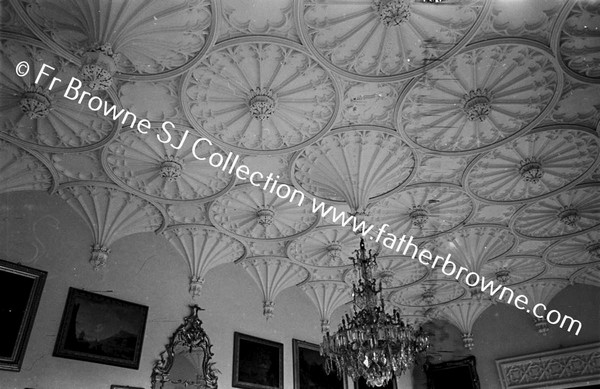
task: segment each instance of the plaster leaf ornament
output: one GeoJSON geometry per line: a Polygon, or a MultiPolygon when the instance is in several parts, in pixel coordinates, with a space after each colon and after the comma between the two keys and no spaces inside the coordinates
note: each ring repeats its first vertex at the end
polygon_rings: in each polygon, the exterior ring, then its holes
{"type": "Polygon", "coordinates": [[[76,90],[70,90],[67,98],[65,94],[72,78],[77,78],[77,67],[62,56],[53,53],[35,41],[15,38],[10,40],[0,39],[0,86],[2,101],[0,120],[0,137],[30,149],[54,153],[65,153],[89,151],[103,146],[116,136],[121,122],[111,120],[103,115],[102,107],[105,103],[110,107],[116,104],[119,110],[119,104],[114,94],[103,92],[91,97],[89,93],[84,95],[82,86],[76,90]],[[29,63],[28,73],[21,77],[14,72],[18,63],[29,63]]]}
{"type": "Polygon", "coordinates": [[[220,232],[211,226],[194,224],[184,224],[169,226],[163,234],[186,261],[188,263],[190,272],[189,279],[189,292],[193,298],[199,296],[208,271],[217,266],[224,264],[236,262],[245,258],[247,251],[243,243],[231,237],[220,232]]]}
{"type": "Polygon", "coordinates": [[[81,62],[79,77],[91,90],[105,90],[111,87],[114,78],[122,75],[139,77],[159,75],[175,75],[184,71],[201,58],[215,38],[215,15],[213,2],[208,0],[175,0],[166,2],[124,1],[85,3],[74,0],[65,1],[51,0],[42,2],[21,4],[26,23],[32,26],[41,40],[51,42],[52,48],[64,52],[81,62]]]}
{"type": "Polygon", "coordinates": [[[297,13],[301,36],[314,54],[330,67],[345,76],[356,80],[367,81],[388,81],[411,78],[428,70],[457,52],[468,42],[483,20],[491,3],[483,1],[473,1],[440,5],[420,1],[402,0],[378,0],[349,3],[330,0],[321,1],[305,0],[297,3],[297,13]]]}
{"type": "Polygon", "coordinates": [[[350,207],[351,213],[361,215],[366,213],[369,204],[389,196],[401,189],[414,173],[418,164],[411,150],[397,133],[386,128],[371,126],[354,126],[333,131],[323,138],[295,154],[291,162],[291,177],[294,184],[315,197],[335,204],[346,203],[350,207]]]}
{"type": "Polygon", "coordinates": [[[449,322],[457,327],[462,333],[463,344],[466,349],[471,351],[474,347],[474,341],[472,333],[474,324],[484,311],[492,305],[492,301],[489,299],[462,299],[445,305],[438,308],[439,317],[449,322]]]}
{"type": "Polygon", "coordinates": [[[511,220],[511,228],[517,236],[527,239],[544,239],[548,240],[579,235],[595,228],[600,225],[600,201],[600,185],[586,183],[522,207],[514,214],[511,220]]]}
{"type": "Polygon", "coordinates": [[[572,275],[570,279],[571,283],[590,285],[600,287],[600,265],[596,265],[584,267],[572,275]]]}
{"type": "Polygon", "coordinates": [[[389,300],[397,306],[402,307],[422,308],[429,307],[433,307],[451,302],[462,298],[467,292],[465,288],[455,281],[441,280],[427,280],[420,283],[399,289],[390,293],[389,300]]]}
{"type": "MultiPolygon", "coordinates": [[[[397,255],[398,256],[377,256],[377,266],[373,273],[376,280],[381,282],[383,290],[400,288],[415,284],[424,280],[429,274],[429,269],[411,258],[397,255]]],[[[359,276],[354,268],[346,271],[344,278],[345,282],[351,285],[358,282],[359,276]]]]}
{"type": "Polygon", "coordinates": [[[294,189],[288,185],[278,188],[271,193],[273,187],[269,186],[266,190],[248,183],[237,186],[225,195],[212,202],[209,209],[209,215],[213,224],[240,238],[244,238],[274,241],[281,240],[290,240],[305,234],[318,225],[320,219],[318,214],[312,212],[310,198],[305,198],[304,194],[294,189]]]}
{"type": "MultiPolygon", "coordinates": [[[[539,279],[519,285],[513,288],[515,296],[521,294],[528,297],[528,306],[534,307],[538,304],[543,304],[548,307],[553,298],[562,290],[568,286],[569,282],[565,280],[551,279],[539,279]]],[[[534,321],[535,328],[539,334],[546,336],[549,329],[549,324],[545,317],[537,317],[533,311],[528,312],[534,321]]],[[[536,313],[540,316],[547,314],[543,309],[539,308],[536,313]]],[[[501,302],[506,302],[503,300],[498,300],[501,302]]]]}
{"type": "Polygon", "coordinates": [[[103,150],[102,162],[108,175],[118,184],[144,198],[163,203],[177,204],[192,202],[199,203],[211,201],[229,190],[235,183],[235,176],[222,169],[211,166],[207,161],[210,156],[217,153],[225,158],[227,154],[221,149],[206,142],[197,142],[198,138],[194,136],[195,130],[181,126],[169,130],[171,141],[164,144],[165,132],[158,128],[150,128],[145,135],[133,129],[121,132],[115,140],[103,150]],[[200,160],[195,157],[206,158],[206,160],[200,160]]]}
{"type": "Polygon", "coordinates": [[[554,243],[544,252],[545,259],[550,263],[557,266],[574,266],[591,265],[600,263],[600,230],[592,230],[585,233],[561,240],[554,243]]]}
{"type": "Polygon", "coordinates": [[[322,333],[326,333],[330,331],[331,325],[330,321],[332,313],[338,308],[352,302],[352,289],[346,284],[342,282],[317,282],[308,282],[300,286],[300,287],[308,296],[319,311],[321,323],[321,329],[322,333]]]}
{"type": "Polygon", "coordinates": [[[309,277],[309,272],[303,267],[293,263],[284,258],[268,257],[252,257],[240,262],[243,267],[253,279],[262,291],[263,297],[263,314],[267,320],[271,319],[274,315],[274,305],[276,297],[284,290],[298,284],[306,281],[309,277]]]}
{"type": "Polygon", "coordinates": [[[516,204],[546,197],[577,184],[596,166],[600,156],[600,142],[595,134],[591,130],[575,126],[554,126],[547,128],[542,128],[501,146],[476,158],[466,169],[465,188],[475,197],[484,201],[505,204],[516,204]]]}
{"type": "Polygon", "coordinates": [[[474,154],[489,150],[516,138],[537,126],[554,107],[561,95],[564,77],[552,53],[539,47],[513,43],[508,39],[497,42],[473,45],[472,49],[464,51],[417,79],[401,99],[397,108],[397,126],[412,146],[430,153],[449,155],[463,155],[474,154]]]}
{"type": "Polygon", "coordinates": [[[547,267],[541,256],[527,255],[510,255],[504,257],[492,260],[487,262],[482,266],[480,275],[487,280],[495,280],[495,284],[510,285],[519,284],[540,277],[545,273],[547,267]]]}
{"type": "Polygon", "coordinates": [[[142,232],[160,232],[165,225],[166,215],[153,203],[121,190],[120,188],[113,184],[89,181],[80,181],[61,185],[57,191],[60,195],[84,220],[93,234],[92,252],[90,262],[96,271],[105,267],[110,253],[110,246],[117,240],[123,237],[142,232]]]}
{"type": "Polygon", "coordinates": [[[22,148],[0,139],[0,193],[14,192],[18,191],[33,190],[52,191],[58,183],[56,174],[50,163],[41,155],[35,152],[29,152],[22,148]]]}
{"type": "Polygon", "coordinates": [[[181,93],[184,111],[189,122],[205,136],[224,148],[248,155],[270,155],[287,153],[304,147],[321,137],[328,131],[336,117],[339,106],[339,94],[337,84],[328,71],[317,62],[300,46],[284,40],[273,38],[248,39],[238,38],[221,43],[214,48],[203,61],[189,71],[182,84],[181,93]]]}

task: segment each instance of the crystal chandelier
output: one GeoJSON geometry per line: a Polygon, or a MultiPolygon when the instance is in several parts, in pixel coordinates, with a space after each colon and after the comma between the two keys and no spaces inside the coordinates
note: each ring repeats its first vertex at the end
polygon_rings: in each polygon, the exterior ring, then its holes
{"type": "Polygon", "coordinates": [[[354,380],[361,376],[366,380],[369,386],[383,387],[394,375],[399,375],[411,368],[415,361],[417,354],[428,348],[428,339],[420,328],[416,330],[410,325],[403,322],[398,311],[394,309],[392,314],[386,313],[383,298],[378,298],[381,291],[381,281],[378,286],[374,276],[377,264],[376,260],[377,254],[372,254],[371,250],[367,253],[363,239],[361,238],[360,249],[355,251],[356,257],[352,258],[355,270],[360,274],[358,284],[353,285],[354,314],[350,317],[347,313],[336,333],[332,335],[327,332],[321,345],[321,353],[326,359],[325,368],[328,374],[335,369],[340,377],[348,375],[354,380]]]}

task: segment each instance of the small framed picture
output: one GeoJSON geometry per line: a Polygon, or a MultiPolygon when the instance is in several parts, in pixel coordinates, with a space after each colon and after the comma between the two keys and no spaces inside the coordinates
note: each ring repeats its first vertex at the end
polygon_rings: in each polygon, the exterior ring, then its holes
{"type": "Polygon", "coordinates": [[[345,379],[338,378],[336,370],[327,375],[325,369],[325,358],[320,355],[320,349],[319,345],[299,340],[293,339],[293,355],[294,377],[294,389],[345,389],[345,379]]]}
{"type": "Polygon", "coordinates": [[[283,344],[235,332],[234,337],[233,373],[232,386],[240,388],[255,389],[283,389],[283,344]]]}
{"type": "Polygon", "coordinates": [[[117,366],[134,369],[138,369],[144,336],[148,307],[134,303],[70,287],[54,351],[53,356],[117,366]]]}
{"type": "MultiPolygon", "coordinates": [[[[366,380],[362,377],[360,377],[355,383],[354,385],[355,389],[372,389],[372,387],[367,385],[367,384],[366,380]]],[[[397,389],[397,383],[396,378],[394,375],[388,382],[388,383],[380,388],[384,389],[397,389]]]]}
{"type": "Polygon", "coordinates": [[[2,333],[0,337],[0,370],[20,371],[32,327],[40,300],[47,273],[42,271],[3,260],[0,260],[0,313],[2,333]]]}

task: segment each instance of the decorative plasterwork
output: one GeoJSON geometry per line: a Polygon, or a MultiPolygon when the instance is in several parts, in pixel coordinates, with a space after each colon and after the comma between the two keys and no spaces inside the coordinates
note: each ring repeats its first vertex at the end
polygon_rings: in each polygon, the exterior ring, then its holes
{"type": "Polygon", "coordinates": [[[424,183],[448,183],[460,185],[463,172],[472,158],[471,156],[451,156],[427,154],[415,151],[419,159],[419,166],[415,174],[409,184],[424,183]]]}
{"type": "Polygon", "coordinates": [[[490,225],[474,225],[470,226],[466,226],[461,229],[441,236],[425,244],[432,248],[435,255],[440,255],[445,259],[449,253],[452,259],[457,265],[466,267],[469,271],[480,273],[483,265],[487,262],[503,255],[509,251],[516,244],[516,239],[507,228],[490,225]]]}
{"type": "Polygon", "coordinates": [[[560,97],[563,84],[563,75],[551,53],[542,46],[529,45],[509,39],[500,39],[470,46],[460,54],[412,82],[398,106],[398,126],[412,145],[430,151],[447,154],[466,154],[486,151],[526,132],[538,124],[553,107],[560,97]]]}
{"type": "Polygon", "coordinates": [[[587,128],[568,126],[553,127],[530,133],[499,147],[476,158],[465,171],[464,187],[475,197],[482,201],[497,203],[520,203],[524,201],[548,197],[562,189],[572,186],[583,179],[596,165],[600,154],[600,142],[597,135],[587,128]]]}
{"type": "Polygon", "coordinates": [[[465,222],[473,212],[473,201],[458,187],[440,184],[417,184],[394,194],[372,205],[368,211],[370,217],[369,221],[374,221],[378,225],[389,224],[388,231],[405,234],[417,238],[431,237],[454,229],[465,222]]]}
{"type": "Polygon", "coordinates": [[[341,104],[341,117],[335,126],[361,124],[379,125],[393,128],[395,119],[393,115],[395,105],[399,95],[399,91],[404,87],[404,83],[367,83],[342,79],[344,94],[341,104]]]}
{"type": "Polygon", "coordinates": [[[309,277],[309,272],[301,266],[293,263],[286,259],[269,256],[267,257],[256,257],[248,258],[240,262],[240,263],[253,279],[259,287],[263,295],[263,314],[268,319],[272,318],[274,314],[274,302],[279,293],[288,288],[306,281],[309,277]]]}
{"type": "Polygon", "coordinates": [[[192,203],[188,202],[183,202],[179,203],[166,205],[166,212],[170,219],[170,224],[197,224],[210,225],[211,223],[208,216],[205,204],[192,203]]]}
{"type": "Polygon", "coordinates": [[[207,57],[189,72],[183,82],[181,95],[185,114],[194,127],[211,139],[229,149],[246,154],[277,154],[290,152],[303,147],[321,137],[330,127],[337,114],[339,103],[338,88],[327,70],[306,54],[303,48],[291,42],[280,39],[255,37],[235,39],[216,46],[207,57]]]}
{"type": "Polygon", "coordinates": [[[249,251],[252,256],[271,256],[286,257],[286,241],[267,241],[263,240],[261,241],[249,241],[248,244],[249,251]]]}
{"type": "Polygon", "coordinates": [[[101,45],[109,45],[118,56],[114,64],[116,71],[130,75],[159,75],[164,76],[176,74],[185,70],[203,55],[212,41],[215,27],[215,6],[210,0],[179,0],[164,2],[122,2],[118,4],[111,2],[81,2],[76,0],[66,1],[53,0],[35,3],[13,0],[12,4],[20,8],[20,14],[28,26],[34,30],[40,39],[54,48],[68,50],[72,55],[81,56],[81,61],[85,63],[85,57],[89,50],[101,45]]]}
{"type": "Polygon", "coordinates": [[[28,152],[21,148],[6,141],[0,140],[0,193],[28,190],[43,190],[54,191],[58,183],[57,176],[50,167],[50,163],[43,157],[37,153],[33,152],[28,152]]]}
{"type": "Polygon", "coordinates": [[[0,23],[2,30],[15,33],[32,38],[35,38],[35,34],[23,24],[23,22],[11,4],[10,0],[0,0],[0,8],[2,11],[0,15],[0,23]]]}
{"type": "Polygon", "coordinates": [[[571,276],[581,268],[575,267],[560,267],[548,264],[546,270],[543,275],[544,278],[553,279],[567,280],[567,281],[571,279],[571,276]]]}
{"type": "Polygon", "coordinates": [[[405,0],[379,0],[350,3],[330,0],[326,1],[305,0],[297,2],[297,15],[302,39],[311,49],[314,54],[322,59],[328,66],[347,77],[364,81],[385,81],[410,78],[433,67],[458,51],[469,39],[483,20],[491,2],[483,1],[473,1],[466,3],[435,4],[405,0]]]}
{"type": "Polygon", "coordinates": [[[102,168],[102,164],[100,158],[101,150],[95,150],[84,153],[53,154],[49,157],[55,169],[62,175],[61,180],[63,182],[78,180],[101,181],[110,182],[110,180],[102,168]]]}
{"type": "Polygon", "coordinates": [[[570,281],[573,283],[590,285],[600,287],[600,265],[596,265],[592,266],[588,266],[578,271],[571,276],[570,281]]]}
{"type": "Polygon", "coordinates": [[[320,219],[318,214],[312,212],[310,201],[303,201],[300,206],[298,205],[302,192],[296,192],[295,196],[284,199],[249,183],[237,186],[226,194],[220,197],[211,204],[209,210],[209,216],[213,224],[220,228],[237,237],[252,239],[277,240],[290,240],[306,233],[318,225],[320,219]]]}
{"type": "Polygon", "coordinates": [[[180,87],[182,75],[164,80],[159,80],[151,82],[147,81],[123,81],[117,84],[120,102],[124,107],[138,116],[157,123],[162,123],[167,120],[173,123],[178,127],[182,125],[189,127],[189,124],[184,114],[180,101],[180,87]],[[139,98],[143,95],[143,99],[139,98]]]}
{"type": "MultiPolygon", "coordinates": [[[[87,95],[80,101],[67,99],[64,94],[72,77],[77,77],[77,67],[63,58],[48,51],[40,46],[38,42],[25,38],[0,41],[0,100],[2,100],[0,126],[0,138],[5,138],[13,142],[33,149],[52,152],[81,152],[101,147],[115,136],[120,123],[110,121],[99,112],[95,112],[86,107],[91,96],[87,95]],[[16,65],[24,60],[30,64],[29,73],[22,77],[17,76],[15,71],[16,65]],[[36,86],[35,81],[44,64],[50,66],[56,70],[46,67],[44,71],[48,76],[41,76],[36,86]],[[50,88],[54,78],[61,79],[50,88]]],[[[101,93],[97,95],[111,107],[116,100],[112,94],[101,93]]]]}
{"type": "Polygon", "coordinates": [[[541,257],[532,255],[513,255],[490,261],[486,263],[482,266],[480,275],[487,280],[492,280],[503,285],[512,285],[525,282],[541,276],[546,270],[546,265],[541,257]]]}
{"type": "MultiPolygon", "coordinates": [[[[549,306],[550,302],[558,293],[569,285],[569,282],[565,280],[553,279],[540,279],[527,282],[519,285],[513,288],[515,295],[522,294],[528,297],[528,306],[534,306],[539,303],[549,306]]],[[[503,300],[497,300],[501,302],[506,302],[503,300]]]]}
{"type": "MultiPolygon", "coordinates": [[[[390,289],[408,286],[419,282],[425,279],[429,274],[429,269],[418,262],[409,257],[395,256],[382,256],[377,258],[377,265],[373,272],[374,276],[381,285],[383,289],[390,289]]],[[[360,279],[357,269],[353,268],[346,271],[344,278],[345,282],[350,285],[357,284],[360,279]]]]}
{"type": "Polygon", "coordinates": [[[480,223],[482,224],[489,223],[508,226],[511,217],[519,207],[516,205],[509,205],[489,204],[476,201],[477,206],[473,216],[469,221],[471,223],[480,223]]]}
{"type": "Polygon", "coordinates": [[[213,227],[204,225],[186,224],[171,226],[164,231],[164,235],[187,262],[190,270],[189,287],[190,294],[194,297],[200,295],[203,286],[207,272],[216,266],[241,260],[246,256],[247,251],[244,244],[233,238],[220,232],[213,227]]]}
{"type": "Polygon", "coordinates": [[[600,342],[585,345],[538,353],[496,360],[496,364],[501,383],[503,389],[550,388],[571,388],[600,383],[600,342]]]}
{"type": "Polygon", "coordinates": [[[593,230],[586,233],[579,235],[554,243],[548,248],[544,254],[545,259],[551,264],[559,266],[582,266],[600,262],[600,230],[593,230]]]}
{"type": "Polygon", "coordinates": [[[333,131],[320,140],[295,154],[291,162],[291,177],[294,184],[316,197],[337,203],[344,202],[349,205],[352,212],[364,212],[370,202],[377,201],[390,195],[401,188],[403,184],[411,177],[418,163],[410,149],[395,132],[384,128],[371,126],[356,126],[333,131]]]}
{"type": "MultiPolygon", "coordinates": [[[[352,259],[349,258],[354,256],[354,251],[359,249],[360,237],[354,234],[351,229],[333,226],[329,227],[319,227],[305,235],[293,241],[288,245],[287,250],[288,257],[299,262],[310,266],[323,267],[333,267],[352,266],[352,259]]],[[[366,240],[367,249],[378,252],[378,245],[366,240]]]]}
{"type": "Polygon", "coordinates": [[[61,197],[76,211],[89,227],[93,235],[91,263],[95,270],[99,270],[105,266],[110,252],[110,246],[117,240],[136,233],[153,231],[158,233],[165,227],[166,216],[160,208],[153,203],[123,191],[115,185],[107,183],[88,181],[80,181],[61,185],[58,190],[61,197]]]}
{"type": "Polygon", "coordinates": [[[590,84],[574,80],[569,77],[565,77],[565,81],[561,98],[556,105],[553,110],[542,123],[545,124],[553,124],[557,123],[561,124],[570,123],[585,126],[591,129],[595,129],[600,122],[600,105],[599,101],[600,91],[600,85],[596,84],[590,84]]]}
{"type": "Polygon", "coordinates": [[[299,43],[299,39],[294,22],[293,15],[293,0],[263,0],[258,3],[254,3],[250,4],[243,0],[221,0],[221,16],[223,21],[219,26],[219,36],[218,41],[223,41],[237,36],[254,35],[262,35],[277,36],[290,39],[299,43]]]}
{"type": "Polygon", "coordinates": [[[321,321],[321,329],[324,333],[329,332],[331,315],[336,309],[352,301],[352,291],[349,286],[342,282],[309,282],[299,286],[308,296],[313,303],[317,308],[319,312],[321,321]]]}
{"type": "Polygon", "coordinates": [[[235,176],[209,164],[208,157],[214,153],[226,155],[222,150],[205,142],[192,142],[192,135],[188,136],[187,130],[194,133],[193,129],[180,128],[176,130],[169,128],[172,139],[170,143],[164,143],[158,139],[166,137],[164,131],[157,129],[149,129],[145,135],[134,129],[123,132],[103,150],[102,162],[106,172],[117,183],[143,197],[160,202],[171,203],[190,201],[207,202],[228,191],[235,184],[235,176]],[[207,160],[197,160],[194,154],[207,160]]]}
{"type": "Polygon", "coordinates": [[[492,301],[488,299],[476,299],[466,298],[447,304],[436,309],[438,317],[449,322],[457,327],[461,331],[464,347],[469,350],[472,350],[474,346],[474,341],[472,333],[473,327],[475,323],[480,316],[488,307],[492,305],[492,301]]]}
{"type": "Polygon", "coordinates": [[[511,253],[521,255],[539,255],[545,251],[552,242],[535,240],[529,240],[520,238],[518,244],[514,248],[511,253]]]}
{"type": "Polygon", "coordinates": [[[582,81],[593,83],[600,83],[600,70],[598,69],[600,43],[598,36],[598,27],[600,24],[600,5],[597,1],[591,0],[571,1],[572,7],[563,23],[560,31],[556,30],[559,36],[554,38],[554,47],[560,59],[563,69],[570,75],[582,81]]]}
{"type": "Polygon", "coordinates": [[[459,299],[466,294],[466,289],[457,282],[453,281],[429,280],[421,283],[402,288],[390,294],[389,299],[393,304],[402,306],[413,307],[430,307],[448,303],[459,299]]]}
{"type": "Polygon", "coordinates": [[[511,228],[515,234],[521,237],[533,239],[554,239],[561,237],[573,236],[594,228],[600,225],[600,200],[600,185],[592,184],[583,184],[574,188],[526,206],[516,212],[511,220],[511,228]]]}

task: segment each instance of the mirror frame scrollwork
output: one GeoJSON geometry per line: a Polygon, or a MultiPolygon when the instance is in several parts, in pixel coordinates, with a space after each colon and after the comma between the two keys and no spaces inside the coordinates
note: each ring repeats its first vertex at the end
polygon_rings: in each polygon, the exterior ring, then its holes
{"type": "Polygon", "coordinates": [[[153,368],[151,378],[151,388],[162,388],[164,383],[168,383],[190,385],[198,385],[198,383],[188,382],[184,380],[174,380],[169,377],[169,373],[173,365],[175,357],[175,348],[179,346],[183,346],[188,349],[190,353],[200,348],[204,353],[202,364],[203,386],[207,389],[218,389],[217,381],[220,371],[214,368],[215,362],[210,362],[214,355],[211,350],[212,345],[206,333],[202,327],[202,323],[197,314],[204,309],[196,305],[189,305],[192,311],[190,315],[184,318],[184,322],[179,326],[170,339],[165,351],[161,352],[160,356],[160,360],[156,361],[153,368]],[[162,385],[157,387],[157,383],[162,385]]]}

